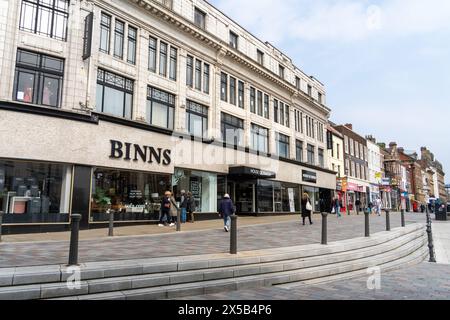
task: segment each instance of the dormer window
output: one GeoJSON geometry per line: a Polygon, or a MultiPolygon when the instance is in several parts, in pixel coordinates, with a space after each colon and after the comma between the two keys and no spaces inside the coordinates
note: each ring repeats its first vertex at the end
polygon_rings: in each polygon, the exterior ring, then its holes
{"type": "Polygon", "coordinates": [[[281,65],[279,65],[279,74],[280,78],[284,79],[285,77],[285,68],[281,65]]]}
{"type": "Polygon", "coordinates": [[[235,33],[231,31],[230,32],[230,46],[235,49],[238,49],[238,35],[235,33]]]}
{"type": "Polygon", "coordinates": [[[194,24],[200,28],[203,29],[205,29],[206,23],[205,24],[206,18],[206,13],[197,8],[195,8],[194,17],[194,24]]]}
{"type": "Polygon", "coordinates": [[[259,64],[263,66],[264,64],[264,54],[261,50],[257,49],[257,61],[259,64]]]}

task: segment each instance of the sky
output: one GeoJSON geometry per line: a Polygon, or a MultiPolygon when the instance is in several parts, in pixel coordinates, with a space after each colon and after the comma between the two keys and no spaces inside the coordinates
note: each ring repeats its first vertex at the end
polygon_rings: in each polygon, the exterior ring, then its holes
{"type": "Polygon", "coordinates": [[[363,136],[371,134],[380,142],[397,142],[399,146],[420,153],[421,146],[427,146],[441,163],[448,174],[445,181],[450,182],[450,0],[250,0],[209,0],[209,2],[263,41],[268,41],[290,57],[296,66],[324,83],[327,95],[327,106],[332,109],[330,120],[338,124],[352,123],[355,131],[363,136]]]}

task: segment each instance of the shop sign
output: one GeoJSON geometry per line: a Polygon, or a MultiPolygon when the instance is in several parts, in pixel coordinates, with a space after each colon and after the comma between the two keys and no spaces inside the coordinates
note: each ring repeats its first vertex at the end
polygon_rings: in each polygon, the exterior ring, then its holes
{"type": "Polygon", "coordinates": [[[306,170],[302,170],[302,181],[304,182],[317,183],[317,174],[314,172],[308,171],[306,170]]]}
{"type": "Polygon", "coordinates": [[[389,186],[391,185],[391,181],[390,178],[383,178],[381,181],[381,185],[385,186],[389,186]]]}
{"type": "Polygon", "coordinates": [[[134,161],[136,162],[141,161],[145,163],[151,163],[149,164],[158,163],[156,164],[167,166],[171,164],[171,150],[167,149],[157,148],[149,146],[143,146],[126,142],[124,143],[114,140],[110,140],[111,148],[110,159],[123,159],[127,161],[134,161]]]}
{"type": "Polygon", "coordinates": [[[344,192],[346,192],[348,187],[348,183],[346,178],[341,178],[336,181],[340,181],[342,186],[341,190],[344,192]]]}
{"type": "Polygon", "coordinates": [[[351,191],[355,191],[358,192],[359,190],[359,188],[357,184],[352,183],[348,183],[347,186],[347,190],[351,191]]]}
{"type": "Polygon", "coordinates": [[[376,172],[375,174],[375,178],[379,180],[382,179],[382,173],[380,172],[376,172]]]}
{"type": "Polygon", "coordinates": [[[229,172],[230,175],[247,175],[251,176],[255,178],[269,179],[276,178],[276,173],[269,171],[258,169],[246,167],[230,167],[229,172]]]}
{"type": "Polygon", "coordinates": [[[93,23],[93,13],[91,12],[85,19],[84,33],[83,42],[83,53],[82,57],[84,61],[85,60],[91,56],[92,46],[93,23]]]}

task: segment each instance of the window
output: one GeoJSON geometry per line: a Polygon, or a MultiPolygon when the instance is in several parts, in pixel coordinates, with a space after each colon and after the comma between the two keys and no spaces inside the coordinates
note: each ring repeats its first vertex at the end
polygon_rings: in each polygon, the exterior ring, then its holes
{"type": "Polygon", "coordinates": [[[285,121],[285,114],[284,107],[284,103],[280,101],[279,103],[280,111],[280,124],[284,125],[285,121]]]}
{"type": "Polygon", "coordinates": [[[160,42],[160,53],[159,70],[159,74],[162,76],[166,77],[167,75],[167,60],[168,46],[166,43],[162,42],[160,42]]]}
{"type": "Polygon", "coordinates": [[[301,81],[299,77],[296,77],[296,86],[297,90],[300,90],[301,88],[301,81]]]}
{"type": "Polygon", "coordinates": [[[257,50],[257,61],[260,65],[264,65],[264,53],[258,49],[257,50]]]}
{"type": "Polygon", "coordinates": [[[290,107],[287,105],[285,105],[285,125],[286,127],[290,127],[290,107]]]}
{"type": "Polygon", "coordinates": [[[244,109],[244,83],[242,81],[238,81],[238,106],[243,109],[244,109]]]}
{"type": "Polygon", "coordinates": [[[157,54],[157,39],[150,36],[149,41],[149,71],[154,72],[156,72],[157,54]]]}
{"type": "Polygon", "coordinates": [[[262,92],[258,90],[257,95],[257,113],[259,116],[263,116],[263,94],[262,92]]]}
{"type": "Polygon", "coordinates": [[[236,105],[236,79],[232,77],[230,77],[230,104],[236,105]]]}
{"type": "Polygon", "coordinates": [[[325,167],[324,158],[324,150],[319,148],[318,151],[318,156],[319,166],[323,168],[325,167]]]}
{"type": "Polygon", "coordinates": [[[15,72],[14,93],[14,100],[22,102],[54,107],[59,107],[60,103],[63,77],[64,73],[64,60],[46,55],[18,49],[17,54],[17,59],[15,72]]]}
{"type": "Polygon", "coordinates": [[[284,135],[279,133],[276,134],[277,153],[279,157],[288,158],[290,158],[289,141],[289,136],[284,135]]]}
{"type": "Polygon", "coordinates": [[[295,123],[295,130],[298,132],[303,132],[302,125],[302,114],[299,110],[295,109],[294,108],[294,112],[295,118],[294,117],[295,123]]]}
{"type": "Polygon", "coordinates": [[[349,145],[348,136],[344,136],[344,143],[345,153],[349,154],[347,153],[349,153],[349,145]]]}
{"type": "Polygon", "coordinates": [[[132,115],[132,106],[133,100],[134,82],[131,80],[121,76],[99,68],[97,74],[97,97],[96,104],[97,111],[111,114],[115,116],[131,119],[132,115]]]}
{"type": "Polygon", "coordinates": [[[187,56],[186,73],[187,74],[186,79],[186,85],[192,88],[193,86],[193,68],[194,58],[190,56],[187,56]]]}
{"type": "Polygon", "coordinates": [[[119,20],[116,20],[115,23],[114,44],[114,56],[119,58],[122,59],[123,57],[124,40],[124,36],[125,24],[119,20]]]}
{"type": "Polygon", "coordinates": [[[315,163],[315,147],[312,145],[308,144],[307,147],[307,160],[308,164],[314,165],[315,163]]]}
{"type": "Polygon", "coordinates": [[[308,84],[307,88],[307,92],[310,97],[312,96],[312,86],[308,84]]]}
{"type": "Polygon", "coordinates": [[[210,68],[209,64],[204,64],[204,68],[203,87],[203,92],[207,94],[209,94],[210,76],[210,68]]]}
{"type": "Polygon", "coordinates": [[[202,63],[200,60],[196,59],[195,62],[195,89],[200,90],[201,90],[202,80],[202,63]]]}
{"type": "Polygon", "coordinates": [[[351,161],[351,171],[350,175],[354,177],[355,177],[356,173],[355,168],[355,162],[351,161]]]}
{"type": "Polygon", "coordinates": [[[359,146],[358,142],[356,140],[355,143],[355,155],[358,159],[360,157],[359,146]]]}
{"type": "Polygon", "coordinates": [[[360,153],[360,157],[363,161],[364,159],[364,148],[362,144],[360,142],[359,147],[360,153]]]}
{"type": "Polygon", "coordinates": [[[267,119],[269,119],[269,96],[266,94],[264,94],[264,117],[267,119]]]}
{"type": "Polygon", "coordinates": [[[351,137],[350,139],[350,153],[353,157],[354,155],[354,141],[351,137]]]}
{"type": "Polygon", "coordinates": [[[189,133],[194,136],[199,137],[206,137],[208,128],[208,109],[206,106],[187,100],[186,119],[186,127],[189,133]]]}
{"type": "Polygon", "coordinates": [[[279,75],[283,80],[285,76],[285,68],[283,66],[279,65],[279,75]]]}
{"type": "Polygon", "coordinates": [[[340,160],[340,144],[337,144],[337,149],[336,147],[337,153],[337,159],[340,160]]]}
{"type": "Polygon", "coordinates": [[[238,49],[238,35],[231,31],[230,32],[230,46],[235,49],[238,49]]]}
{"type": "Polygon", "coordinates": [[[268,153],[269,145],[268,140],[269,134],[269,130],[267,129],[254,124],[252,124],[251,127],[251,148],[256,151],[263,153],[268,153]]]}
{"type": "Polygon", "coordinates": [[[303,162],[303,142],[298,140],[296,140],[296,160],[302,162],[303,162]]]}
{"type": "Polygon", "coordinates": [[[174,95],[158,89],[153,87],[147,86],[147,111],[146,115],[147,119],[147,123],[151,124],[151,125],[169,129],[170,130],[174,130],[174,121],[175,99],[174,95]]]}
{"type": "Polygon", "coordinates": [[[350,165],[349,159],[345,159],[345,175],[347,176],[349,175],[350,165]]]}
{"type": "Polygon", "coordinates": [[[361,178],[360,171],[360,164],[358,163],[356,163],[356,178],[361,178]]]}
{"type": "Polygon", "coordinates": [[[111,20],[111,16],[108,15],[102,12],[101,16],[101,20],[100,29],[101,29],[100,34],[100,46],[99,50],[102,52],[109,54],[110,48],[110,38],[111,20]]]}
{"type": "Polygon", "coordinates": [[[318,95],[318,103],[321,104],[322,104],[322,100],[323,98],[322,93],[319,92],[318,95]]]}
{"type": "Polygon", "coordinates": [[[200,28],[203,29],[205,29],[206,13],[197,8],[195,8],[194,15],[194,24],[200,28]]]}
{"type": "Polygon", "coordinates": [[[252,113],[256,113],[256,92],[255,88],[251,87],[250,90],[250,110],[252,113]]]}
{"type": "Polygon", "coordinates": [[[66,41],[67,33],[68,12],[69,0],[23,0],[22,2],[19,29],[56,39],[66,41]]]}
{"type": "Polygon", "coordinates": [[[221,127],[222,141],[229,145],[236,146],[243,146],[244,142],[244,122],[243,120],[225,113],[221,113],[221,127]]]}
{"type": "Polygon", "coordinates": [[[279,113],[278,100],[276,99],[274,99],[274,122],[277,123],[278,123],[279,119],[279,113]]]}
{"type": "Polygon", "coordinates": [[[136,62],[136,56],[137,36],[137,29],[133,27],[129,26],[128,29],[128,55],[127,62],[133,64],[137,63],[136,62]]]}
{"type": "Polygon", "coordinates": [[[221,73],[221,100],[225,102],[229,101],[228,100],[227,98],[228,96],[227,90],[228,82],[228,75],[224,73],[221,73]]]}
{"type": "Polygon", "coordinates": [[[172,80],[176,81],[177,77],[177,64],[178,50],[175,48],[171,47],[170,50],[170,55],[169,74],[169,78],[172,80]]]}

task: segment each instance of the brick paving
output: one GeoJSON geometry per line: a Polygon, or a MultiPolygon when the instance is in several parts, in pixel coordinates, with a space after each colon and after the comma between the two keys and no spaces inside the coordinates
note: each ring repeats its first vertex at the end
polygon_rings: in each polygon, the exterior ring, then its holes
{"type": "Polygon", "coordinates": [[[277,287],[270,287],[251,290],[243,290],[183,298],[179,300],[450,300],[450,265],[438,264],[433,264],[425,262],[414,266],[388,272],[381,275],[381,290],[371,290],[367,289],[367,277],[363,277],[347,280],[338,281],[326,284],[316,285],[302,285],[294,288],[288,289],[277,287]]]}
{"type": "MultiPolygon", "coordinates": [[[[210,230],[164,234],[127,237],[102,238],[87,240],[80,240],[79,245],[79,262],[107,261],[192,255],[229,252],[229,235],[221,229],[210,230]]],[[[294,221],[240,227],[238,234],[238,251],[246,251],[320,243],[321,235],[321,219],[319,215],[313,217],[314,225],[301,226],[300,217],[294,221]]],[[[14,243],[6,242],[0,243],[0,267],[31,266],[67,263],[69,247],[69,241],[49,241],[45,242],[20,242],[14,243]]],[[[364,235],[364,215],[348,216],[338,219],[334,216],[330,216],[328,224],[329,236],[329,242],[360,237],[364,235]]],[[[379,217],[371,215],[371,233],[385,231],[385,216],[379,217]]],[[[406,217],[406,223],[425,222],[425,215],[408,213],[406,217]]],[[[391,228],[400,227],[400,215],[396,213],[391,213],[391,228]]]]}

